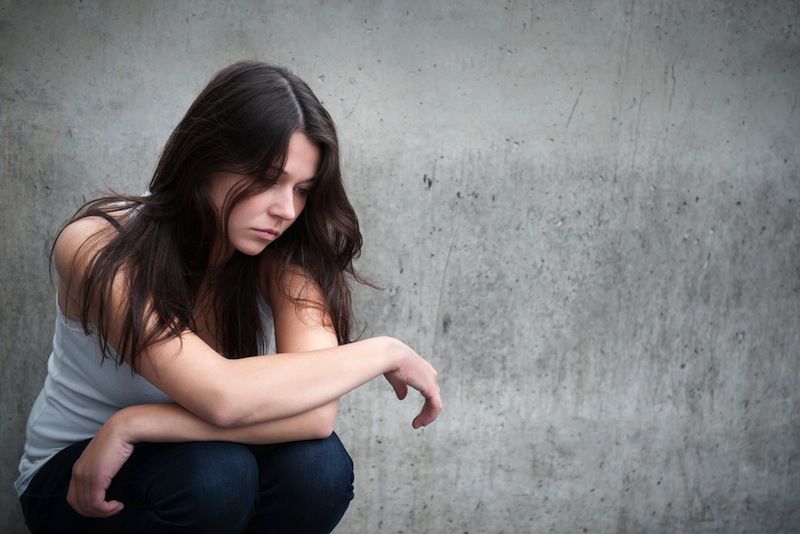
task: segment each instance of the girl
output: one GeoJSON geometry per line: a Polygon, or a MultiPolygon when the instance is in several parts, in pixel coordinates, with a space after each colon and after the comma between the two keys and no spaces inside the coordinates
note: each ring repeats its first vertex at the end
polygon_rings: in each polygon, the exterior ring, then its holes
{"type": "Polygon", "coordinates": [[[58,312],[46,381],[31,411],[16,489],[31,532],[331,532],[352,499],[352,461],[333,431],[339,397],[383,373],[401,400],[410,386],[425,396],[424,406],[412,423],[415,429],[433,422],[442,408],[435,369],[410,348],[389,336],[350,342],[351,302],[346,276],[357,278],[351,262],[362,246],[357,220],[342,186],[336,132],[330,116],[304,82],[283,68],[255,62],[239,62],[219,72],[197,98],[168,140],[146,195],[106,197],[87,204],[60,232],[52,250],[58,278],[58,312]],[[272,328],[278,354],[261,358],[266,351],[272,328]]]}

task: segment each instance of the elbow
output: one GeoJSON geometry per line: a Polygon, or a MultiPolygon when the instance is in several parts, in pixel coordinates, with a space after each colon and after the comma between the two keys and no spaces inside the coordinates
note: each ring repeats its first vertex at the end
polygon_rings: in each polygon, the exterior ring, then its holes
{"type": "MultiPolygon", "coordinates": [[[[207,408],[207,412],[203,418],[216,427],[228,429],[240,427],[252,423],[252,421],[247,421],[249,415],[237,402],[221,398],[207,408]]],[[[333,432],[339,404],[338,398],[307,413],[310,417],[306,421],[306,435],[303,439],[327,439],[333,432]]]]}
{"type": "Polygon", "coordinates": [[[224,395],[215,395],[213,401],[206,403],[202,414],[198,414],[209,423],[217,427],[229,429],[241,426],[243,420],[245,416],[241,408],[235,400],[231,399],[224,395]]]}
{"type": "Polygon", "coordinates": [[[314,430],[313,435],[313,439],[326,439],[332,435],[334,430],[334,427],[333,423],[323,423],[318,425],[314,430]]]}
{"type": "Polygon", "coordinates": [[[312,430],[308,439],[317,440],[327,439],[332,435],[333,431],[333,425],[319,425],[312,430]]]}
{"type": "Polygon", "coordinates": [[[227,412],[220,410],[214,410],[205,418],[209,423],[219,428],[228,429],[234,428],[240,426],[240,418],[227,412]]]}
{"type": "Polygon", "coordinates": [[[331,436],[334,430],[335,421],[338,411],[338,400],[335,400],[315,410],[315,418],[312,430],[313,438],[311,439],[325,439],[331,436]]]}
{"type": "Polygon", "coordinates": [[[237,426],[238,417],[228,411],[225,410],[221,407],[213,407],[206,413],[201,415],[202,418],[215,427],[227,429],[228,428],[232,428],[237,426]]]}

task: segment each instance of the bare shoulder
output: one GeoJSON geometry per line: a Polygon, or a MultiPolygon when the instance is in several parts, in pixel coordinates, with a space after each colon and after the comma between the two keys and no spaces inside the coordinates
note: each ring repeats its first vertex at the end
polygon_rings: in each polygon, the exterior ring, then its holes
{"type": "Polygon", "coordinates": [[[53,252],[55,267],[60,279],[68,279],[72,278],[86,267],[88,260],[110,240],[117,233],[112,224],[107,220],[98,216],[90,216],[79,219],[68,224],[59,234],[54,245],[53,252]]]}
{"type": "Polygon", "coordinates": [[[272,309],[275,331],[276,348],[278,352],[299,352],[337,346],[337,340],[330,316],[324,303],[325,299],[322,290],[309,274],[299,267],[282,267],[279,261],[266,255],[262,259],[262,269],[264,285],[263,291],[265,299],[272,309]]]}
{"type": "Polygon", "coordinates": [[[261,259],[261,267],[262,293],[266,301],[272,306],[280,305],[282,300],[297,300],[306,301],[310,304],[320,305],[325,301],[321,290],[311,275],[298,266],[284,267],[277,259],[265,253],[261,259]]]}

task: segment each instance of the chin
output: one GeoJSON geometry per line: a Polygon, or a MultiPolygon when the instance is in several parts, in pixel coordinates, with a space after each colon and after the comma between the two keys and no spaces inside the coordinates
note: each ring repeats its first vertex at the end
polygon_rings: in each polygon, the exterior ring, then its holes
{"type": "Polygon", "coordinates": [[[248,244],[244,246],[236,246],[235,249],[239,252],[245,255],[250,256],[257,256],[263,252],[266,249],[267,245],[248,244]]]}
{"type": "Polygon", "coordinates": [[[261,247],[259,248],[252,248],[236,249],[240,252],[248,256],[257,256],[262,253],[265,249],[267,247],[261,247]]]}

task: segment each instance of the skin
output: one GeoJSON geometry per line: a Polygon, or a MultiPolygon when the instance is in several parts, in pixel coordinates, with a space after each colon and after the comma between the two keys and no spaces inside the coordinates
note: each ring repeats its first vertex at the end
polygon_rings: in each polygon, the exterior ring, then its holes
{"type": "MultiPolygon", "coordinates": [[[[229,256],[233,249],[252,256],[260,254],[275,237],[267,237],[256,229],[270,229],[282,234],[296,219],[305,207],[307,194],[313,185],[320,158],[319,150],[303,133],[294,133],[290,139],[283,171],[274,185],[256,195],[243,199],[233,207],[228,220],[228,235],[229,241],[223,254],[229,256]]],[[[210,195],[218,213],[222,213],[222,207],[229,192],[242,181],[248,181],[248,178],[239,174],[222,172],[213,174],[210,195]]]]}
{"type": "MultiPolygon", "coordinates": [[[[419,391],[425,399],[422,409],[411,424],[415,429],[433,422],[442,410],[436,370],[425,360],[400,341],[390,337],[375,337],[339,347],[328,315],[315,306],[298,307],[285,294],[322,303],[320,289],[300,271],[289,273],[284,289],[276,285],[275,267],[266,253],[260,257],[265,282],[260,291],[273,310],[277,354],[265,358],[257,357],[229,360],[218,354],[210,327],[150,346],[140,357],[140,374],[169,396],[175,403],[131,406],[118,411],[99,430],[73,468],[67,500],[83,516],[108,517],[123,510],[123,502],[105,500],[105,491],[138,442],[200,441],[215,440],[260,444],[323,438],[331,435],[340,397],[383,373],[400,400],[406,397],[408,386],[419,391]]],[[[273,186],[234,205],[228,221],[228,241],[214,247],[217,261],[236,250],[252,255],[261,254],[275,238],[257,229],[285,231],[302,212],[319,163],[319,149],[300,132],[291,138],[283,172],[273,186]]],[[[58,238],[53,252],[59,279],[59,304],[68,317],[77,318],[77,303],[66,298],[68,284],[79,285],[86,266],[86,254],[77,251],[95,232],[104,237],[93,245],[100,248],[114,231],[104,219],[89,217],[70,224],[58,238]]],[[[229,191],[247,177],[230,173],[218,173],[212,177],[211,196],[219,211],[229,191]]],[[[110,309],[119,310],[125,298],[126,276],[121,272],[115,281],[110,309]]],[[[113,346],[119,338],[122,316],[112,316],[109,340],[113,346]]]]}

